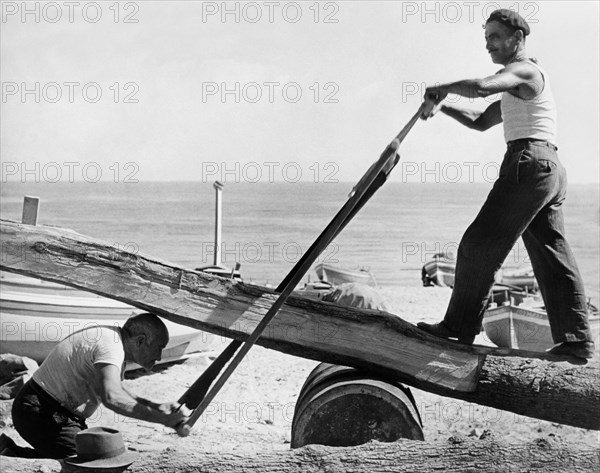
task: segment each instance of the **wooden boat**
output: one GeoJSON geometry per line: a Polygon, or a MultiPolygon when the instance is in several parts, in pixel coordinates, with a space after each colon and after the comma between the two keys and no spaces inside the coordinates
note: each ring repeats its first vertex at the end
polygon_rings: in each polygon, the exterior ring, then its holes
{"type": "Polygon", "coordinates": [[[373,274],[368,269],[363,267],[353,268],[349,268],[327,263],[319,263],[314,268],[317,275],[320,280],[336,285],[352,282],[364,284],[371,286],[376,286],[376,282],[373,274]]]}
{"type": "MultiPolygon", "coordinates": [[[[10,353],[31,358],[41,363],[52,349],[64,338],[75,331],[102,325],[120,326],[130,317],[143,311],[121,302],[59,284],[1,271],[0,280],[1,353],[10,353]]],[[[161,363],[170,362],[183,358],[194,347],[198,348],[209,343],[210,335],[195,329],[165,320],[170,336],[169,343],[163,352],[161,363]]],[[[139,367],[131,363],[127,368],[132,370],[139,367]]]]}
{"type": "MultiPolygon", "coordinates": [[[[504,288],[496,287],[491,297],[492,302],[484,314],[482,325],[488,339],[498,346],[503,347],[543,352],[554,346],[547,314],[540,298],[523,292],[513,291],[506,287],[504,288]]],[[[600,318],[594,306],[589,305],[590,311],[589,319],[596,345],[600,337],[600,318]]]]}
{"type": "Polygon", "coordinates": [[[518,267],[513,267],[503,266],[496,276],[496,280],[501,284],[518,288],[529,291],[537,291],[538,287],[534,274],[532,266],[518,267]]]}
{"type": "Polygon", "coordinates": [[[454,283],[455,267],[455,260],[450,256],[444,253],[438,253],[434,255],[433,259],[425,263],[421,271],[421,275],[423,286],[427,287],[428,286],[453,287],[454,283]]]}
{"type": "MultiPolygon", "coordinates": [[[[456,260],[450,255],[443,253],[438,253],[430,260],[425,263],[422,268],[421,275],[423,286],[453,287],[454,285],[456,260]]],[[[533,271],[532,266],[518,267],[513,267],[503,266],[498,272],[496,276],[496,281],[498,284],[510,286],[516,289],[531,291],[536,291],[538,288],[533,271]]]]}
{"type": "Polygon", "coordinates": [[[222,265],[213,265],[209,266],[199,267],[195,270],[198,271],[205,272],[214,275],[226,278],[230,278],[235,280],[242,281],[242,277],[238,267],[232,269],[222,265]]]}
{"type": "Polygon", "coordinates": [[[304,297],[315,300],[322,300],[324,296],[330,293],[334,290],[334,286],[330,283],[326,281],[322,281],[312,282],[309,281],[302,286],[293,291],[293,294],[297,296],[304,297]]]}

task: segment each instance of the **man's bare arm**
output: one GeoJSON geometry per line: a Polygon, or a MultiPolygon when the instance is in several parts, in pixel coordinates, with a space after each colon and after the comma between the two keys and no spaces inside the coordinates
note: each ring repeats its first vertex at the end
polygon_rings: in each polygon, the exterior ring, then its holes
{"type": "Polygon", "coordinates": [[[149,406],[153,408],[159,408],[159,404],[150,400],[138,396],[127,389],[121,384],[121,387],[125,393],[135,400],[141,404],[149,406]]]}
{"type": "Polygon", "coordinates": [[[500,101],[496,101],[489,106],[482,112],[470,109],[467,109],[453,105],[443,103],[440,107],[440,111],[456,120],[460,123],[469,128],[480,131],[484,131],[502,122],[502,118],[500,106],[500,101]]]}
{"type": "Polygon", "coordinates": [[[143,399],[138,400],[127,392],[123,387],[121,383],[120,370],[117,366],[109,364],[96,364],[96,375],[98,378],[101,389],[101,398],[104,405],[114,411],[122,415],[133,418],[150,422],[159,423],[172,428],[187,418],[182,411],[175,411],[171,409],[161,408],[164,405],[159,405],[143,399]]]}
{"type": "Polygon", "coordinates": [[[437,96],[437,101],[441,101],[449,94],[454,94],[470,98],[480,98],[495,94],[509,91],[514,92],[518,90],[524,95],[520,98],[529,98],[538,94],[543,87],[543,78],[537,69],[530,64],[524,63],[516,63],[509,65],[504,69],[498,73],[481,79],[469,79],[433,86],[426,88],[426,95],[433,95],[437,96]]]}

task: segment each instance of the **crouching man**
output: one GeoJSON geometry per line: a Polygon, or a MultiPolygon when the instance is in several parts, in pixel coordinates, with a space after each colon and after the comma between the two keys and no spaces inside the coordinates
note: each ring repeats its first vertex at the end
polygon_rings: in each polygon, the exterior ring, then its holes
{"type": "Polygon", "coordinates": [[[13,424],[21,436],[30,443],[33,449],[18,447],[4,435],[3,443],[10,442],[10,448],[4,449],[3,454],[8,455],[43,458],[63,458],[76,454],[75,435],[87,427],[85,420],[95,412],[101,403],[118,414],[137,419],[173,427],[187,419],[184,413],[173,403],[158,404],[136,396],[126,391],[122,384],[125,362],[132,361],[149,370],[161,359],[161,353],[169,341],[168,329],[156,315],[145,313],[128,319],[122,328],[111,326],[96,326],[76,332],[66,338],[55,347],[15,398],[12,409],[13,424]]]}

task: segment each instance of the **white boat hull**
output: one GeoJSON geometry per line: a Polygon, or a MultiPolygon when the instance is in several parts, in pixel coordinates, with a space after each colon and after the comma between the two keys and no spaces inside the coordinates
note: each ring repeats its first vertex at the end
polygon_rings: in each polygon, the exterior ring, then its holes
{"type": "MultiPolygon", "coordinates": [[[[130,317],[143,311],[115,300],[102,297],[62,285],[10,273],[0,272],[0,353],[10,353],[31,358],[41,363],[53,348],[64,338],[78,330],[100,326],[121,326],[130,317]]],[[[169,331],[169,342],[162,355],[161,363],[179,360],[193,349],[200,349],[204,346],[208,346],[214,336],[187,326],[174,323],[163,319],[169,331]]],[[[138,365],[130,364],[127,369],[135,369],[138,365]]]]}
{"type": "Polygon", "coordinates": [[[376,283],[375,279],[372,273],[365,268],[351,269],[341,267],[323,263],[315,265],[315,271],[320,280],[336,285],[347,283],[359,283],[375,287],[376,283]]]}
{"type": "MultiPolygon", "coordinates": [[[[422,268],[422,281],[424,286],[430,286],[453,287],[455,280],[455,272],[456,260],[443,257],[434,257],[434,259],[426,262],[422,268]]],[[[530,267],[518,268],[502,267],[496,275],[496,283],[524,290],[533,291],[537,291],[538,287],[534,276],[533,271],[530,267]]]]}
{"type": "Polygon", "coordinates": [[[424,286],[429,286],[433,285],[443,287],[453,287],[455,278],[455,263],[437,259],[425,263],[422,269],[422,281],[424,286]]]}
{"type": "Polygon", "coordinates": [[[324,296],[330,294],[334,289],[332,284],[324,281],[317,282],[311,282],[307,283],[302,287],[298,288],[291,293],[298,296],[304,297],[315,300],[322,300],[324,296]]]}
{"type": "Polygon", "coordinates": [[[538,287],[532,267],[518,268],[502,267],[496,276],[497,283],[519,288],[523,290],[532,291],[537,291],[538,287]]]}
{"type": "MultiPolygon", "coordinates": [[[[503,347],[543,352],[556,345],[552,338],[551,331],[547,316],[544,311],[517,307],[509,305],[486,309],[482,323],[486,336],[499,347],[503,347]]],[[[600,337],[600,317],[590,317],[589,321],[594,339],[597,345],[600,337]]]]}

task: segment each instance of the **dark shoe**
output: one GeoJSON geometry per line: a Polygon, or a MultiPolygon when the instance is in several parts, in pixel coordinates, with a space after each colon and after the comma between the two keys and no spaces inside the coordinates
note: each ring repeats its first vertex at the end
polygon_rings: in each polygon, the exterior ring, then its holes
{"type": "Polygon", "coordinates": [[[549,354],[563,356],[571,356],[584,359],[591,359],[594,355],[595,349],[595,345],[593,341],[580,341],[578,342],[564,342],[554,347],[548,351],[549,354]]]}
{"type": "Polygon", "coordinates": [[[435,324],[430,324],[422,322],[417,323],[417,327],[434,336],[447,339],[452,338],[457,338],[459,342],[470,345],[472,345],[475,338],[475,336],[465,336],[459,335],[449,328],[442,322],[435,324]]]}
{"type": "Polygon", "coordinates": [[[15,456],[14,449],[16,443],[9,437],[5,434],[3,432],[0,436],[0,456],[8,456],[12,457],[15,456]]]}

